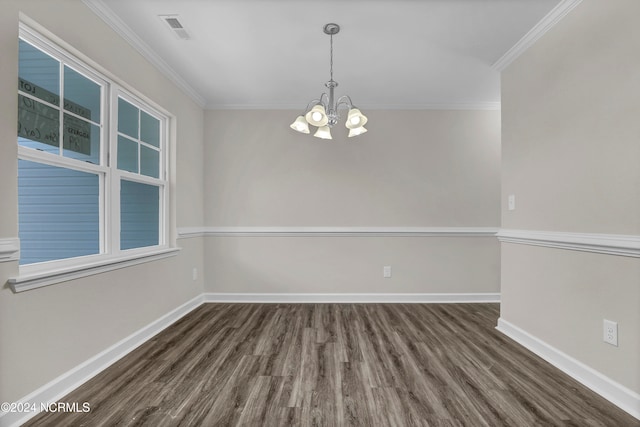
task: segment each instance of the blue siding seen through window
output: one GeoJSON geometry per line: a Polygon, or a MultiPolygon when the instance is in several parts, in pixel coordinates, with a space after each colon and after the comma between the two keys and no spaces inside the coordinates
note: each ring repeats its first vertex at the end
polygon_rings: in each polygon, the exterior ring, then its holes
{"type": "Polygon", "coordinates": [[[121,187],[120,191],[121,199],[121,239],[120,246],[121,250],[151,246],[159,245],[159,208],[160,204],[159,195],[159,187],[125,180],[121,180],[121,187]]]}
{"type": "Polygon", "coordinates": [[[23,160],[18,160],[18,188],[19,234],[21,249],[20,265],[95,254],[100,253],[99,232],[99,175],[23,160]]]}

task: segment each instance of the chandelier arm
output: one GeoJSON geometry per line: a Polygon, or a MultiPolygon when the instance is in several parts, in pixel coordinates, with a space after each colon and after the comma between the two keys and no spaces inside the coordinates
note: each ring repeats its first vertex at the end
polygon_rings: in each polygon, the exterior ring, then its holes
{"type": "Polygon", "coordinates": [[[329,95],[325,92],[324,91],[320,97],[319,102],[322,103],[326,110],[330,108],[330,104],[329,103],[330,99],[329,95]]]}
{"type": "Polygon", "coordinates": [[[350,109],[354,107],[351,98],[347,95],[342,95],[338,100],[336,104],[337,106],[338,107],[342,105],[344,105],[348,108],[350,109]]]}
{"type": "Polygon", "coordinates": [[[309,111],[311,106],[314,105],[318,105],[316,104],[321,103],[321,98],[317,98],[319,99],[314,99],[310,101],[307,105],[306,110],[305,108],[305,113],[309,111]]]}

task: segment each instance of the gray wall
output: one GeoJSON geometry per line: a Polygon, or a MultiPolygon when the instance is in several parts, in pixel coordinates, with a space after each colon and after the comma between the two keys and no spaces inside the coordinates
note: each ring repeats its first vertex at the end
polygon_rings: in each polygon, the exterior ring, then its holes
{"type": "MultiPolygon", "coordinates": [[[[16,401],[169,312],[202,292],[202,280],[193,281],[190,274],[193,267],[202,268],[202,241],[198,239],[181,239],[177,243],[184,248],[176,257],[15,294],[6,286],[6,280],[18,273],[18,262],[0,263],[0,369],[0,401],[16,401]]],[[[0,18],[0,92],[5,94],[0,101],[0,197],[3,203],[0,215],[0,238],[15,238],[18,234],[17,207],[17,146],[16,142],[17,104],[18,15],[21,11],[106,69],[177,117],[177,140],[174,148],[172,186],[174,198],[171,202],[174,226],[189,226],[203,224],[202,185],[202,143],[203,111],[166,79],[139,54],[79,1],[61,0],[44,1],[28,0],[3,0],[0,18]]]]}
{"type": "MultiPolygon", "coordinates": [[[[502,228],[513,229],[640,235],[640,77],[640,36],[636,19],[640,14],[640,2],[629,0],[611,2],[585,0],[502,73],[502,228]],[[508,211],[505,203],[509,194],[516,195],[516,211],[508,211]]],[[[502,318],[632,390],[640,392],[640,259],[504,243],[502,247],[502,318]],[[603,343],[602,323],[604,318],[619,322],[619,348],[603,343]]]]}
{"type": "MultiPolygon", "coordinates": [[[[295,111],[205,111],[205,222],[207,226],[290,227],[499,227],[500,163],[500,111],[367,111],[369,133],[349,139],[342,122],[333,131],[334,140],[326,141],[292,131],[287,125],[300,113],[295,111]]],[[[482,293],[499,291],[499,252],[495,237],[207,237],[205,241],[207,290],[212,292],[371,293],[482,293]],[[383,265],[393,266],[393,278],[382,280],[383,265]]]]}

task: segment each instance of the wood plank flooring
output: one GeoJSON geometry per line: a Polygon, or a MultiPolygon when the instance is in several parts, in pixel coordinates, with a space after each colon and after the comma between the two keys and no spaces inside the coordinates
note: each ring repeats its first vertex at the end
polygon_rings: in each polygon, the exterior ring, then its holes
{"type": "Polygon", "coordinates": [[[640,422],[603,399],[496,331],[499,304],[204,304],[64,398],[60,402],[90,402],[90,413],[44,413],[25,424],[31,426],[424,426],[640,426],[640,422]]]}

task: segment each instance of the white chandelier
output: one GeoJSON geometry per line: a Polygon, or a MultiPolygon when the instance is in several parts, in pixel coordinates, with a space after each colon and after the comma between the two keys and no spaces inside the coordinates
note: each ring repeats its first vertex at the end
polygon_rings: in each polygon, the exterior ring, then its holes
{"type": "Polygon", "coordinates": [[[339,116],[338,108],[345,105],[349,110],[345,125],[349,130],[348,137],[356,136],[368,132],[364,126],[367,122],[367,117],[362,114],[358,108],[354,107],[350,97],[346,95],[342,96],[336,100],[334,98],[334,88],[338,86],[337,82],[333,80],[333,35],[337,34],[340,30],[339,24],[330,23],[323,26],[324,33],[330,36],[330,80],[324,84],[329,90],[329,94],[323,92],[319,99],[312,100],[307,106],[305,113],[299,116],[290,126],[294,130],[306,134],[310,134],[309,125],[319,127],[313,136],[324,139],[332,139],[331,132],[331,128],[338,122],[339,116]]]}

